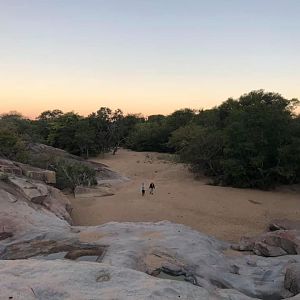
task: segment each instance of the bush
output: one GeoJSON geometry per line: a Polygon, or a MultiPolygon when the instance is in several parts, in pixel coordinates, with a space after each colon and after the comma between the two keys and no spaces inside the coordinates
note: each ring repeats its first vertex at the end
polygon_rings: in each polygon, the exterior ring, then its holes
{"type": "Polygon", "coordinates": [[[22,162],[26,162],[27,159],[26,146],[25,142],[16,134],[7,129],[3,128],[0,127],[0,156],[4,157],[8,159],[14,160],[22,162]]]}
{"type": "Polygon", "coordinates": [[[96,175],[96,171],[93,169],[81,163],[77,162],[72,162],[65,160],[57,160],[50,168],[56,172],[56,186],[60,189],[70,189],[73,193],[77,186],[92,186],[97,184],[96,175]]]}
{"type": "Polygon", "coordinates": [[[129,136],[127,140],[127,145],[130,149],[138,151],[150,151],[165,152],[168,150],[167,143],[170,133],[164,125],[157,122],[151,122],[147,123],[143,123],[137,124],[135,128],[129,136]]]}
{"type": "Polygon", "coordinates": [[[215,129],[207,128],[193,124],[180,128],[173,132],[171,137],[169,140],[169,145],[175,148],[177,154],[179,154],[181,161],[187,163],[191,166],[191,170],[197,173],[203,173],[210,176],[216,176],[220,171],[220,160],[224,143],[221,132],[215,129]]]}
{"type": "Polygon", "coordinates": [[[170,138],[169,144],[174,147],[182,160],[190,165],[196,173],[203,172],[207,175],[213,176],[216,182],[223,185],[266,189],[279,184],[296,183],[300,181],[300,120],[293,115],[292,110],[297,103],[296,99],[288,100],[279,95],[258,90],[242,96],[237,100],[230,99],[217,108],[210,110],[210,114],[201,112],[196,119],[197,125],[190,125],[177,129],[170,138]]]}
{"type": "Polygon", "coordinates": [[[60,189],[66,189],[70,190],[74,193],[75,187],[81,185],[86,186],[90,186],[97,185],[96,175],[96,171],[92,168],[79,161],[73,160],[74,159],[61,158],[57,156],[54,156],[48,153],[40,153],[36,154],[31,152],[29,155],[29,164],[36,167],[43,169],[51,170],[56,172],[56,182],[55,186],[60,189]]]}
{"type": "Polygon", "coordinates": [[[8,174],[0,172],[0,181],[2,181],[6,183],[10,182],[9,181],[9,177],[8,174]]]}

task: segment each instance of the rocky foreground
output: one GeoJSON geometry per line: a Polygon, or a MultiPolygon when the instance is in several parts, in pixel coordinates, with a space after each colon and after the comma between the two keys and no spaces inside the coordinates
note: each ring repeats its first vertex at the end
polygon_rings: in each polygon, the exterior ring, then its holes
{"type": "Polygon", "coordinates": [[[150,223],[108,223],[101,226],[85,227],[72,226],[72,221],[70,216],[71,208],[69,201],[61,192],[48,184],[53,178],[53,174],[40,175],[25,172],[26,166],[17,166],[13,164],[10,168],[17,167],[19,171],[10,172],[0,182],[0,299],[217,299],[300,299],[300,224],[290,222],[276,221],[270,225],[270,231],[255,238],[242,238],[240,245],[232,245],[200,233],[185,226],[168,222],[150,223]]]}

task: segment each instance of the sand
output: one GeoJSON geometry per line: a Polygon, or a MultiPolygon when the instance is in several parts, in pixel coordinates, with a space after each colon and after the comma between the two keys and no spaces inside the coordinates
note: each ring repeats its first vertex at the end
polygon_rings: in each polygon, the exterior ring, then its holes
{"type": "Polygon", "coordinates": [[[196,179],[183,164],[174,163],[169,159],[169,155],[155,153],[137,152],[121,149],[116,155],[106,154],[104,158],[98,158],[93,160],[106,164],[112,169],[130,178],[129,182],[123,183],[116,187],[115,195],[107,197],[72,198],[73,211],[72,216],[76,225],[97,225],[112,221],[122,222],[127,221],[148,221],[152,222],[166,220],[187,225],[197,230],[228,241],[238,241],[242,235],[255,235],[266,229],[267,224],[273,219],[286,218],[293,220],[300,220],[300,191],[287,188],[274,191],[265,191],[214,186],[208,185],[208,178],[196,179]],[[147,190],[145,197],[141,197],[140,186],[143,181],[147,188],[152,180],[156,186],[155,194],[151,196],[147,190]]]}

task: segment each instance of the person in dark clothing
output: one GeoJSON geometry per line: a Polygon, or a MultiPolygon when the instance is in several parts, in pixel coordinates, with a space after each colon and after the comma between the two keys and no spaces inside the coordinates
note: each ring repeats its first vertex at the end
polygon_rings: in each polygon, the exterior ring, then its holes
{"type": "Polygon", "coordinates": [[[149,186],[149,190],[151,195],[153,195],[155,187],[155,186],[153,182],[151,182],[149,186]]]}
{"type": "Polygon", "coordinates": [[[142,183],[141,188],[142,196],[146,195],[145,194],[145,188],[144,183],[142,183]]]}

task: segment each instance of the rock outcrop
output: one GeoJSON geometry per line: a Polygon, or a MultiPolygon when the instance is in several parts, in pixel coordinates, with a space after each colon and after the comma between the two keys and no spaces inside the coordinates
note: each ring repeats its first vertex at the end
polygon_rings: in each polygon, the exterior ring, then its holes
{"type": "Polygon", "coordinates": [[[12,175],[17,175],[21,176],[22,174],[22,169],[17,166],[11,161],[6,159],[0,158],[0,172],[5,173],[14,174],[12,175]]]}
{"type": "Polygon", "coordinates": [[[28,185],[23,184],[24,178],[9,177],[8,182],[0,181],[0,232],[8,232],[12,234],[14,240],[19,240],[22,238],[31,240],[42,234],[47,234],[52,229],[56,231],[62,231],[69,230],[69,225],[72,221],[69,213],[71,206],[68,198],[55,188],[32,181],[27,183],[28,185]],[[21,183],[17,189],[15,184],[19,179],[21,183]],[[33,188],[28,188],[28,186],[33,188]]]}
{"type": "MultiPolygon", "coordinates": [[[[230,250],[231,245],[196,231],[186,226],[165,221],[154,223],[119,223],[113,222],[98,226],[84,227],[71,225],[70,204],[67,198],[58,190],[40,181],[16,176],[13,172],[4,180],[0,181],[0,298],[7,299],[164,299],[208,299],[221,300],[278,299],[289,298],[294,300],[299,299],[299,230],[292,228],[281,228],[276,231],[266,233],[256,238],[242,240],[236,249],[251,251],[258,255],[246,255],[230,250]]],[[[110,187],[109,183],[102,182],[102,189],[110,187]]]]}
{"type": "Polygon", "coordinates": [[[15,194],[16,199],[20,196],[33,203],[38,204],[46,208],[50,211],[54,213],[58,217],[66,221],[71,224],[72,220],[70,216],[71,208],[70,200],[65,196],[62,192],[55,188],[39,182],[24,178],[20,177],[8,177],[8,184],[11,188],[9,190],[7,185],[6,187],[7,197],[13,198],[15,194]],[[14,191],[11,191],[13,187],[14,191]],[[10,190],[10,192],[7,191],[10,190]]]}
{"type": "Polygon", "coordinates": [[[260,255],[268,257],[272,257],[285,255],[290,254],[300,254],[300,231],[296,230],[280,230],[272,232],[264,233],[263,234],[253,238],[247,237],[243,237],[238,245],[233,246],[234,250],[247,251],[253,251],[256,255],[260,255]]]}
{"type": "Polygon", "coordinates": [[[233,246],[234,249],[242,251],[251,251],[258,255],[269,257],[281,256],[291,254],[291,255],[300,254],[300,237],[299,222],[295,222],[284,220],[276,221],[272,221],[268,228],[273,231],[262,233],[261,235],[254,237],[242,237],[239,244],[233,246]]]}
{"type": "Polygon", "coordinates": [[[19,192],[28,200],[34,203],[41,204],[42,204],[48,195],[48,187],[44,184],[38,182],[34,182],[29,180],[25,178],[17,177],[9,177],[9,181],[15,189],[19,192]]]}
{"type": "Polygon", "coordinates": [[[0,287],[2,299],[41,299],[45,300],[62,299],[101,299],[105,300],[114,299],[126,299],[130,300],[153,299],[162,299],[171,300],[178,299],[189,300],[194,299],[235,300],[248,300],[253,299],[235,291],[227,290],[206,291],[206,289],[188,284],[183,282],[168,280],[161,280],[143,273],[128,269],[118,267],[114,267],[104,264],[83,262],[53,261],[41,261],[32,260],[10,261],[0,261],[0,272],[1,276],[0,287]]]}
{"type": "MultiPolygon", "coordinates": [[[[231,256],[226,254],[229,244],[205,235],[184,226],[168,222],[150,223],[109,223],[101,226],[85,227],[70,227],[63,219],[59,225],[45,220],[48,225],[48,230],[37,228],[35,234],[27,229],[23,234],[23,239],[14,237],[9,239],[9,243],[0,242],[1,247],[0,258],[8,260],[1,265],[0,270],[1,278],[6,278],[0,285],[9,282],[9,292],[22,290],[25,294],[30,292],[25,287],[31,286],[40,299],[49,299],[57,293],[57,299],[74,298],[73,291],[78,293],[78,299],[115,299],[114,297],[121,299],[173,299],[176,294],[182,299],[250,299],[249,297],[259,299],[282,299],[293,295],[292,290],[286,289],[285,278],[286,268],[292,263],[300,263],[299,255],[292,255],[274,258],[267,258],[256,256],[231,256]],[[77,251],[76,260],[79,254],[86,256],[89,250],[105,249],[101,253],[101,263],[95,262],[86,263],[67,260],[73,255],[66,255],[71,251],[77,251]],[[176,282],[164,279],[156,279],[145,274],[156,276],[163,271],[175,279],[179,275],[183,276],[185,282],[176,282]],[[43,284],[39,285],[36,278],[27,276],[28,272],[39,274],[43,277],[43,284]],[[9,260],[32,257],[27,261],[13,262],[9,260]],[[97,284],[94,274],[99,274],[101,285],[97,284]],[[57,257],[63,258],[49,264],[49,255],[53,260],[57,257]],[[54,278],[60,278],[64,284],[58,285],[54,278]],[[95,283],[98,287],[98,292],[93,291],[95,283]],[[110,291],[113,287],[118,293],[114,294],[110,291]],[[117,280],[106,280],[111,277],[117,280]],[[16,288],[22,286],[24,290],[16,288]],[[11,278],[17,275],[18,279],[11,278]],[[51,292],[47,289],[51,286],[51,292]],[[109,290],[112,294],[106,294],[109,290]]],[[[52,214],[51,218],[58,219],[52,214]]]]}
{"type": "Polygon", "coordinates": [[[0,158],[0,170],[1,172],[10,174],[18,176],[24,176],[31,179],[36,180],[42,181],[48,184],[55,184],[56,182],[56,178],[55,173],[54,171],[46,170],[30,166],[31,165],[24,164],[17,162],[11,161],[6,159],[0,158]]]}
{"type": "Polygon", "coordinates": [[[29,165],[15,162],[14,164],[19,167],[22,171],[22,174],[27,177],[31,179],[36,180],[42,181],[48,184],[55,184],[56,182],[56,175],[54,171],[41,169],[39,168],[33,167],[29,165]]]}
{"type": "Polygon", "coordinates": [[[126,179],[119,174],[111,170],[104,164],[88,160],[84,160],[83,158],[70,154],[63,150],[46,145],[42,144],[34,143],[30,143],[32,144],[28,144],[28,150],[30,154],[31,160],[36,161],[34,160],[41,161],[47,161],[54,157],[57,159],[61,159],[70,162],[70,163],[75,162],[79,162],[95,170],[98,183],[109,181],[116,182],[114,181],[121,182],[126,179]]]}

